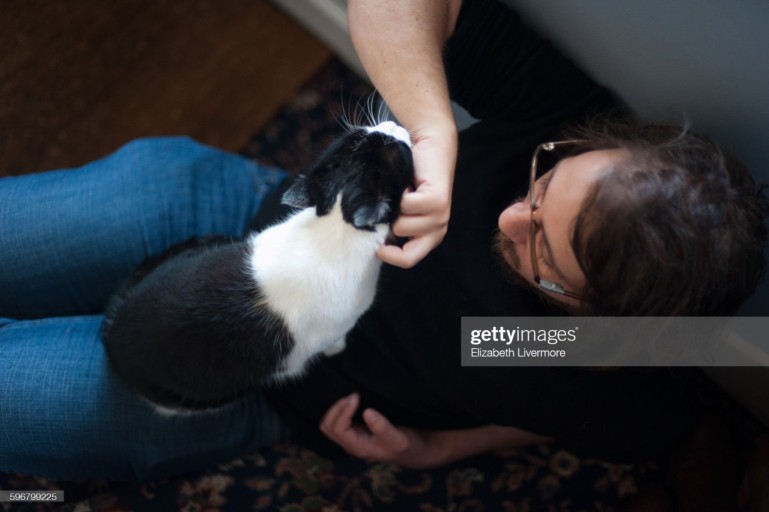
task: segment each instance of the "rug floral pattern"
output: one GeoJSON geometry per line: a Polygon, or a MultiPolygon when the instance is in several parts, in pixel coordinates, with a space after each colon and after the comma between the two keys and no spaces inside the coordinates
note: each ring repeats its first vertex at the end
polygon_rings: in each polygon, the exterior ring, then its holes
{"type": "Polygon", "coordinates": [[[370,463],[352,458],[333,460],[324,458],[295,444],[280,444],[243,457],[204,472],[142,484],[112,483],[101,481],[58,483],[35,477],[9,476],[0,481],[0,488],[65,490],[66,504],[0,504],[1,511],[32,511],[55,510],[73,512],[171,511],[198,512],[273,510],[284,512],[355,512],[374,511],[465,512],[497,511],[514,512],[537,511],[614,511],[646,481],[659,475],[654,465],[620,465],[580,459],[568,452],[547,445],[478,457],[443,468],[427,471],[410,470],[389,464],[370,463]]]}

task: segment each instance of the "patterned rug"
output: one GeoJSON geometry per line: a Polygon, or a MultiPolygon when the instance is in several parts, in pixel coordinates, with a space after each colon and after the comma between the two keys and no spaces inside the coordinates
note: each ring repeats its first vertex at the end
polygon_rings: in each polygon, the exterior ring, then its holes
{"type": "Polygon", "coordinates": [[[83,482],[54,482],[41,478],[10,476],[0,479],[0,489],[63,490],[67,503],[0,504],[2,511],[28,511],[55,510],[72,512],[165,511],[205,512],[228,511],[275,510],[283,512],[402,511],[440,512],[457,511],[614,511],[625,498],[635,493],[643,483],[657,476],[653,466],[634,467],[581,460],[567,452],[544,446],[479,457],[432,471],[407,470],[389,464],[369,463],[353,458],[328,460],[294,444],[280,444],[202,472],[140,485],[99,481],[83,482]]]}
{"type": "MultiPolygon", "coordinates": [[[[34,511],[43,510],[116,512],[121,511],[229,511],[276,510],[284,512],[397,511],[443,512],[518,511],[613,511],[643,486],[662,478],[664,472],[653,465],[616,465],[581,459],[555,446],[541,446],[473,458],[431,471],[406,470],[392,465],[366,462],[352,458],[328,460],[295,444],[282,444],[267,448],[202,472],[144,484],[112,483],[104,481],[57,482],[31,477],[0,475],[0,489],[29,490],[65,490],[65,504],[18,504],[0,503],[0,511],[34,511]]],[[[242,154],[296,173],[306,167],[343,129],[339,119],[346,114],[352,116],[358,107],[367,101],[372,89],[339,62],[333,60],[309,82],[264,131],[254,136],[242,154]]]]}

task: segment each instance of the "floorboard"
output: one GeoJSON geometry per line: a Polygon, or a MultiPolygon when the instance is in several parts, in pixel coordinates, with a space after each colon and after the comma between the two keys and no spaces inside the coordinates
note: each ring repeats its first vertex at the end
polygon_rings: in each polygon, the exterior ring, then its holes
{"type": "Polygon", "coordinates": [[[265,0],[71,0],[67,2],[23,0],[5,0],[0,15],[0,175],[11,175],[79,165],[109,153],[127,141],[142,136],[182,134],[228,150],[239,150],[332,54],[328,48],[265,0]]]}

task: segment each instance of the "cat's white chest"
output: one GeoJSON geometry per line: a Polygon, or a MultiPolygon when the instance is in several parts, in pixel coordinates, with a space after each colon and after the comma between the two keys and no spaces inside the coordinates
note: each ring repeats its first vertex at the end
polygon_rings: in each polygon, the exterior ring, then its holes
{"type": "Polygon", "coordinates": [[[360,230],[343,221],[338,202],[334,209],[327,215],[318,218],[312,208],[301,211],[285,222],[256,235],[249,240],[252,250],[250,261],[251,271],[265,299],[265,304],[283,319],[295,342],[278,377],[284,377],[301,374],[307,360],[322,352],[338,347],[357,320],[370,306],[375,296],[380,263],[376,255],[377,248],[383,243],[387,228],[383,225],[375,231],[360,230]]]}

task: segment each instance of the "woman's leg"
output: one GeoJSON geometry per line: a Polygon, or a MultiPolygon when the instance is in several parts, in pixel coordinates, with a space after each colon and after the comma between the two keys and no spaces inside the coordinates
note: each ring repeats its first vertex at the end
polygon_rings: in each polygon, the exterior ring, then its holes
{"type": "Polygon", "coordinates": [[[262,168],[243,158],[197,144],[185,137],[137,140],[106,158],[77,169],[0,179],[0,318],[0,383],[0,471],[43,474],[55,478],[150,478],[194,469],[222,461],[275,440],[285,434],[278,418],[258,395],[213,414],[163,418],[111,374],[99,335],[103,317],[87,313],[100,312],[112,291],[142,260],[188,238],[210,234],[241,235],[258,209],[265,194],[281,181],[283,173],[262,168]]]}
{"type": "Polygon", "coordinates": [[[0,361],[4,362],[0,376],[0,471],[41,475],[57,479],[102,478],[113,479],[151,479],[199,469],[229,460],[249,451],[286,437],[287,431],[275,413],[260,395],[256,394],[215,412],[186,415],[162,416],[133,392],[110,371],[99,335],[102,315],[92,315],[21,321],[0,319],[0,361]]]}
{"type": "Polygon", "coordinates": [[[142,139],[128,144],[112,155],[79,168],[0,179],[0,317],[24,318],[99,313],[120,281],[147,257],[161,252],[174,243],[209,234],[241,235],[258,209],[265,194],[284,178],[284,173],[261,167],[249,160],[196,143],[187,137],[142,139]]]}

